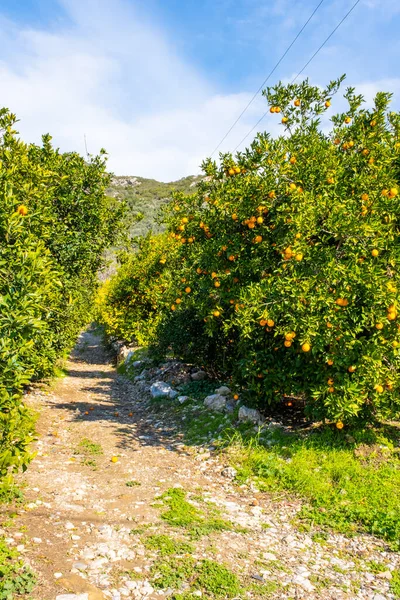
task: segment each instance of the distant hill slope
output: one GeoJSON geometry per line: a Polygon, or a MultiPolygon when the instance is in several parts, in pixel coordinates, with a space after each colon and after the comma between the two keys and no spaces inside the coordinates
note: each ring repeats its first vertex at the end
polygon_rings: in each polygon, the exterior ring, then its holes
{"type": "Polygon", "coordinates": [[[122,198],[127,202],[132,211],[133,216],[140,213],[145,217],[140,221],[134,224],[131,228],[131,234],[134,236],[145,235],[149,230],[160,231],[161,227],[156,222],[156,218],[162,205],[168,202],[171,198],[173,191],[181,191],[187,193],[191,193],[195,191],[195,186],[202,176],[192,176],[186,177],[174,182],[166,183],[156,181],[156,180],[133,176],[114,176],[111,183],[108,193],[110,196],[122,198]]]}

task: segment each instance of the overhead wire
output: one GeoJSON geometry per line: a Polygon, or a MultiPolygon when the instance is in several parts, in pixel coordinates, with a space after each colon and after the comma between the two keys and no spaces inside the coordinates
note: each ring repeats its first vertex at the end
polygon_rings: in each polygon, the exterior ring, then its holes
{"type": "Polygon", "coordinates": [[[320,0],[320,1],[309,17],[295,37],[263,82],[248,103],[244,108],[235,121],[224,136],[219,143],[215,148],[211,154],[211,158],[212,157],[231,132],[247,110],[254,101],[267,82],[278,67],[302,33],[317,11],[325,0],[320,0]]]}
{"type": "MultiPolygon", "coordinates": [[[[334,29],[314,53],[297,74],[290,83],[293,84],[317,55],[343,23],[360,2],[362,0],[356,0],[356,1],[334,29]]],[[[234,152],[238,149],[247,138],[258,126],[261,122],[267,115],[269,111],[266,111],[248,133],[244,137],[235,148],[234,152]]]]}

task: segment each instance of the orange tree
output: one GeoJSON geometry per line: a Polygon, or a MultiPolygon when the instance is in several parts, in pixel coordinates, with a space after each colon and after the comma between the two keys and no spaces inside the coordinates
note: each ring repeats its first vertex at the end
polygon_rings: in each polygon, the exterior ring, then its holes
{"type": "Polygon", "coordinates": [[[102,154],[87,161],[75,153],[62,154],[52,147],[50,135],[44,136],[42,146],[28,145],[19,139],[15,130],[16,117],[6,109],[0,109],[0,478],[11,470],[26,466],[28,460],[27,447],[32,438],[33,425],[32,418],[21,400],[23,387],[32,380],[51,374],[57,359],[69,350],[80,330],[90,319],[94,293],[97,287],[97,272],[103,262],[103,250],[116,239],[123,215],[123,207],[114,200],[106,198],[104,193],[109,181],[102,154]]]}
{"type": "Polygon", "coordinates": [[[265,93],[271,111],[282,124],[282,135],[274,139],[266,134],[259,134],[248,149],[235,155],[221,155],[220,166],[208,159],[202,166],[207,176],[194,196],[177,195],[166,211],[169,233],[178,250],[180,271],[173,274],[174,286],[169,290],[170,314],[165,320],[180,319],[181,332],[195,320],[198,326],[197,347],[201,347],[207,339],[215,339],[214,366],[230,371],[242,393],[262,406],[279,401],[284,394],[305,397],[308,410],[317,418],[334,419],[339,427],[356,417],[391,417],[399,414],[399,356],[400,338],[398,314],[400,204],[398,186],[400,158],[400,114],[389,112],[390,94],[378,93],[371,109],[363,107],[363,98],[350,88],[346,92],[347,110],[331,117],[331,131],[323,128],[342,79],[322,89],[304,83],[268,88],[265,93]]]}
{"type": "Polygon", "coordinates": [[[176,263],[176,246],[168,236],[161,234],[154,236],[149,234],[145,237],[137,240],[137,251],[132,254],[125,254],[121,253],[119,257],[121,265],[117,273],[108,281],[104,283],[97,296],[97,319],[104,327],[106,335],[116,337],[130,342],[134,340],[140,344],[147,344],[153,341],[158,327],[168,305],[166,294],[171,288],[173,284],[173,273],[178,271],[176,263]]]}

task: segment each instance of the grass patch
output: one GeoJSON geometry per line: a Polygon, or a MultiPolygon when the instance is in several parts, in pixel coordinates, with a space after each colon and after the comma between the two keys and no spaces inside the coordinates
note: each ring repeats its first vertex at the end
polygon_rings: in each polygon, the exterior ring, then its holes
{"type": "Polygon", "coordinates": [[[178,591],[185,584],[190,585],[190,591],[185,591],[184,594],[176,594],[172,596],[176,600],[180,600],[193,597],[189,592],[200,591],[208,598],[233,598],[241,592],[240,582],[235,574],[223,565],[211,560],[205,560],[197,561],[190,557],[186,558],[171,558],[167,560],[158,562],[153,566],[152,571],[154,575],[153,584],[156,588],[162,589],[171,588],[178,591]]]}
{"type": "Polygon", "coordinates": [[[11,600],[16,597],[22,597],[30,593],[33,589],[36,581],[33,572],[18,559],[18,552],[14,549],[10,549],[2,538],[0,538],[0,600],[11,600]]]}
{"type": "Polygon", "coordinates": [[[159,551],[158,552],[160,556],[179,555],[193,553],[195,548],[189,543],[183,541],[175,540],[164,534],[155,534],[149,536],[142,541],[144,545],[147,549],[159,551]]]}
{"type": "Polygon", "coordinates": [[[76,453],[83,453],[89,455],[102,455],[103,451],[101,445],[87,438],[83,438],[80,442],[78,446],[78,452],[76,453]]]}
{"type": "Polygon", "coordinates": [[[124,484],[128,487],[136,487],[141,485],[141,483],[137,481],[133,480],[129,480],[131,481],[128,481],[124,484]]]}
{"type": "Polygon", "coordinates": [[[346,437],[339,432],[326,428],[305,434],[285,434],[280,431],[248,439],[236,433],[232,440],[232,457],[241,479],[256,476],[261,490],[276,491],[284,489],[294,492],[308,501],[299,516],[314,524],[326,526],[347,534],[363,531],[382,537],[395,549],[400,548],[400,512],[398,502],[400,495],[400,463],[398,450],[395,446],[399,443],[400,433],[397,428],[381,428],[353,431],[346,437]]]}
{"type": "Polygon", "coordinates": [[[206,512],[202,511],[186,500],[186,492],[178,488],[169,488],[160,498],[163,504],[169,508],[160,515],[162,519],[172,526],[185,528],[193,539],[197,539],[214,531],[233,530],[233,524],[221,518],[217,509],[213,507],[207,507],[206,512]]]}
{"type": "Polygon", "coordinates": [[[390,588],[396,599],[400,599],[400,569],[395,569],[392,573],[392,578],[390,584],[390,588]]]}

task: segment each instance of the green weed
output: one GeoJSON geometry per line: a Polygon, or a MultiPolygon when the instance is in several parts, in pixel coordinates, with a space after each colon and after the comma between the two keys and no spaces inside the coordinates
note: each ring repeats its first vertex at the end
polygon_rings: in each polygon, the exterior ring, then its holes
{"type": "Polygon", "coordinates": [[[24,565],[22,561],[18,559],[18,551],[8,548],[4,540],[0,537],[0,600],[11,600],[16,597],[20,597],[31,592],[34,587],[36,579],[30,568],[24,565]]]}
{"type": "Polygon", "coordinates": [[[169,508],[161,516],[162,519],[172,526],[184,528],[188,530],[192,538],[197,538],[215,531],[231,530],[233,528],[232,524],[220,517],[218,511],[213,508],[207,508],[207,512],[203,512],[186,500],[186,494],[182,489],[176,488],[171,488],[164,493],[160,499],[169,508]]]}
{"type": "Polygon", "coordinates": [[[177,555],[192,553],[195,551],[192,545],[186,542],[175,540],[166,535],[162,534],[155,534],[151,535],[143,540],[145,547],[151,550],[157,550],[160,556],[177,555]]]}
{"type": "MultiPolygon", "coordinates": [[[[209,598],[232,598],[239,594],[241,590],[240,584],[237,576],[223,565],[217,563],[211,560],[202,560],[198,562],[194,559],[189,557],[187,558],[174,558],[154,564],[152,571],[154,575],[153,583],[155,587],[163,589],[168,588],[179,590],[184,583],[189,583],[192,591],[199,590],[209,598]]],[[[177,594],[174,596],[176,600],[190,597],[190,593],[186,591],[184,595],[177,594]]]]}
{"type": "Polygon", "coordinates": [[[395,569],[392,573],[392,578],[390,584],[390,588],[396,599],[396,600],[400,599],[400,569],[395,569]]]}

